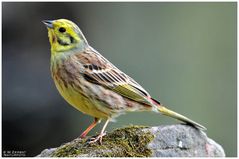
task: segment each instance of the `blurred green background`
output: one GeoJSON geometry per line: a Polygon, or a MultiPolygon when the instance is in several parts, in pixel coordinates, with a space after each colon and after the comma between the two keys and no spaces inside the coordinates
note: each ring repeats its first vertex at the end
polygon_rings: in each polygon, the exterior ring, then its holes
{"type": "MultiPolygon", "coordinates": [[[[25,150],[27,156],[34,156],[40,153],[44,148],[56,147],[79,136],[84,129],[92,122],[93,118],[83,114],[68,105],[58,93],[50,76],[49,66],[50,50],[46,29],[41,20],[64,18],[70,19],[79,25],[91,45],[118,67],[137,81],[157,99],[170,108],[200,123],[208,128],[207,135],[223,146],[227,156],[233,157],[237,156],[237,118],[236,89],[237,25],[236,13],[237,14],[236,2],[205,3],[168,3],[164,2],[152,3],[98,3],[92,2],[64,3],[2,2],[2,84],[3,89],[2,128],[3,150],[25,150]]],[[[140,113],[129,113],[118,118],[116,123],[110,123],[106,131],[132,124],[155,126],[165,124],[177,124],[176,120],[153,113],[144,112],[140,113]]],[[[93,135],[101,129],[101,123],[89,135],[93,135]]]]}

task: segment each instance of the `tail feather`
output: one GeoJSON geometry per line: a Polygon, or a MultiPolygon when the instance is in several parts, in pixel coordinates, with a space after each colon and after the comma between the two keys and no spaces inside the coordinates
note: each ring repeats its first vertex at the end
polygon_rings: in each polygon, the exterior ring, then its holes
{"type": "Polygon", "coordinates": [[[160,104],[160,102],[152,98],[151,97],[152,102],[156,105],[158,106],[158,111],[162,113],[162,114],[167,116],[172,117],[179,120],[184,122],[187,123],[187,124],[199,129],[203,130],[207,130],[206,127],[205,127],[194,121],[180,114],[168,109],[160,104]]]}
{"type": "Polygon", "coordinates": [[[187,123],[187,124],[199,129],[204,130],[206,130],[206,128],[198,123],[186,117],[171,110],[170,110],[163,106],[159,105],[158,104],[158,109],[162,114],[167,116],[172,117],[179,120],[184,122],[187,123]]]}

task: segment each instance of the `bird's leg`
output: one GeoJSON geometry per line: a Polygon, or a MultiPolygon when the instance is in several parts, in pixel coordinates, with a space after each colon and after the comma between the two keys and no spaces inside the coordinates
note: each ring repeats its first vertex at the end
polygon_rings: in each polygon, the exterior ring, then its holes
{"type": "Polygon", "coordinates": [[[108,118],[104,125],[100,133],[96,138],[92,138],[92,141],[89,142],[89,144],[97,142],[99,139],[100,144],[102,144],[102,139],[104,135],[105,137],[106,133],[104,132],[110,120],[108,118]]]}
{"type": "Polygon", "coordinates": [[[94,122],[93,123],[92,122],[90,126],[89,124],[89,126],[80,136],[80,138],[85,138],[87,134],[88,134],[90,130],[94,128],[100,121],[100,119],[98,118],[94,118],[94,122]]]}

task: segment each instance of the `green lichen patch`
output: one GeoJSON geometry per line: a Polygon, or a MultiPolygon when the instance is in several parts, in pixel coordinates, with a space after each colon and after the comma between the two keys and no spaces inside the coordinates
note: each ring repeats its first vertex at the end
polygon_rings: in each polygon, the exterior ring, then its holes
{"type": "Polygon", "coordinates": [[[75,157],[79,156],[92,157],[147,157],[151,156],[151,151],[147,147],[148,143],[153,140],[154,136],[148,131],[144,131],[145,126],[128,126],[130,127],[120,128],[122,129],[117,129],[103,137],[103,142],[101,146],[97,141],[97,143],[89,144],[87,142],[88,139],[76,139],[70,142],[59,147],[52,155],[52,157],[75,157]]]}

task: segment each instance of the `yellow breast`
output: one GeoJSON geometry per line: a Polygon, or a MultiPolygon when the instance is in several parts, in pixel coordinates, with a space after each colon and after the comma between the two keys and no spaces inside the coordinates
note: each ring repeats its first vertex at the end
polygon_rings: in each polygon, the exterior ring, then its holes
{"type": "Polygon", "coordinates": [[[97,105],[96,107],[97,102],[82,94],[80,90],[77,90],[70,85],[66,83],[63,82],[57,78],[54,78],[54,75],[53,78],[56,86],[59,92],[64,99],[71,105],[78,110],[86,114],[90,115],[94,117],[101,118],[105,119],[108,118],[108,114],[99,109],[97,109],[97,105]]]}

